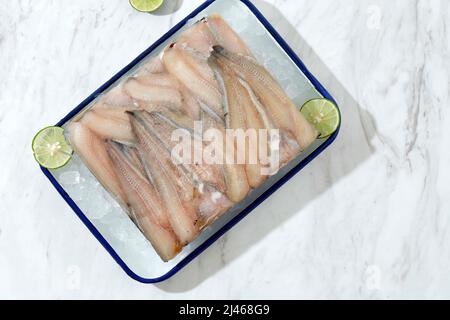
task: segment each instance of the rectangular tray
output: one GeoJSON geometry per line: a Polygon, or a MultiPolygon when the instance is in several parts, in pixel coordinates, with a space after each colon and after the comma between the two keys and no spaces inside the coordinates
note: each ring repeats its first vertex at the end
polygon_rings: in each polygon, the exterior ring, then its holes
{"type": "MultiPolygon", "coordinates": [[[[325,140],[319,140],[304,152],[295,160],[282,169],[278,174],[270,178],[264,185],[253,192],[244,203],[239,204],[227,213],[204,232],[176,258],[167,264],[150,257],[148,261],[144,259],[135,264],[136,258],[131,258],[126,249],[114,244],[101,224],[84,212],[59,181],[56,176],[56,172],[41,168],[52,184],[91,232],[129,276],[138,281],[145,283],[156,283],[168,279],[184,267],[247,215],[316,157],[332,143],[337,137],[339,130],[325,140]]],[[[261,29],[266,33],[263,37],[272,40],[286,56],[286,61],[292,63],[303,77],[306,86],[310,86],[311,90],[303,91],[301,96],[295,102],[304,101],[316,97],[323,97],[335,102],[333,98],[308,70],[299,58],[252,3],[247,0],[208,0],[194,11],[146,50],[127,66],[92,94],[58,123],[57,126],[63,126],[74,117],[90,105],[123,77],[131,72],[165,45],[170,39],[197,20],[213,12],[224,13],[220,10],[244,10],[239,13],[247,16],[248,21],[254,20],[261,25],[261,29]]],[[[227,12],[229,16],[234,16],[231,12],[227,12]]],[[[256,52],[255,55],[262,54],[256,52]]]]}

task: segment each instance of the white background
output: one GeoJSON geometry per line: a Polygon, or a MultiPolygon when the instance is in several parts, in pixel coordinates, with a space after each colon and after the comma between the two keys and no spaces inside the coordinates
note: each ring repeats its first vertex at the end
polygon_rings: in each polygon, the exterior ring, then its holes
{"type": "Polygon", "coordinates": [[[320,0],[253,1],[340,103],[343,113],[343,129],[336,143],[230,232],[171,280],[157,285],[142,285],[129,278],[87,230],[42,174],[33,160],[30,146],[33,135],[42,127],[53,124],[200,4],[200,0],[166,1],[167,5],[157,16],[133,11],[126,0],[66,1],[34,0],[0,1],[0,298],[285,298],[450,298],[450,97],[450,5],[448,1],[320,0]]]}

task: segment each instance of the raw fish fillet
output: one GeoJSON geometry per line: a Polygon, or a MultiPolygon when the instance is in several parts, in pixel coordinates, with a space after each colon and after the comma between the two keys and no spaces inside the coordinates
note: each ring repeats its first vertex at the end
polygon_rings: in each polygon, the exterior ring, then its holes
{"type": "Polygon", "coordinates": [[[245,43],[219,14],[211,14],[183,32],[176,41],[167,46],[158,56],[151,58],[97,99],[93,105],[82,112],[68,125],[66,133],[69,142],[101,184],[111,193],[164,261],[170,261],[187,245],[194,241],[200,233],[232,208],[244,201],[250,193],[265,183],[269,175],[262,170],[271,166],[273,161],[269,156],[279,149],[279,166],[283,166],[296,157],[317,138],[317,131],[305,119],[278,83],[265,68],[258,63],[245,43]],[[225,136],[230,130],[256,133],[277,128],[279,135],[279,146],[258,135],[256,145],[237,139],[228,141],[225,136]],[[173,134],[180,131],[187,134],[190,149],[183,149],[183,156],[187,151],[192,161],[188,163],[180,161],[182,155],[173,153],[179,146],[179,141],[174,140],[173,134]],[[219,134],[219,141],[223,146],[222,150],[213,150],[205,137],[212,132],[219,134]],[[244,163],[237,163],[237,150],[244,152],[244,163]],[[218,162],[209,163],[206,156],[214,157],[218,162]],[[262,145],[267,153],[259,152],[262,145]]]}
{"type": "MultiPolygon", "coordinates": [[[[219,66],[224,84],[224,89],[227,97],[226,102],[228,106],[229,118],[229,127],[232,129],[257,129],[270,129],[270,127],[265,127],[260,115],[257,110],[253,102],[250,98],[248,93],[231,70],[230,70],[224,65],[219,66]]],[[[246,172],[249,185],[253,188],[260,186],[267,178],[267,176],[262,174],[262,167],[259,155],[260,153],[258,148],[259,140],[257,140],[257,144],[250,144],[250,141],[246,146],[247,150],[246,157],[246,172]],[[254,160],[250,159],[250,154],[258,156],[254,160]]]]}
{"type": "Polygon", "coordinates": [[[115,169],[105,147],[105,141],[90,130],[84,125],[77,122],[72,122],[67,128],[67,136],[68,140],[74,149],[83,160],[86,165],[99,181],[107,190],[111,192],[122,206],[126,205],[127,201],[127,197],[120,183],[115,169]]]}
{"type": "Polygon", "coordinates": [[[138,148],[147,168],[149,177],[151,176],[163,202],[169,218],[171,226],[183,246],[193,241],[197,236],[199,231],[196,223],[198,219],[192,202],[187,201],[183,201],[183,195],[178,193],[175,183],[177,183],[177,176],[176,169],[169,165],[159,157],[161,154],[159,145],[155,137],[147,129],[144,121],[137,115],[133,112],[132,116],[132,125],[139,144],[138,148]]]}
{"type": "Polygon", "coordinates": [[[204,56],[198,54],[189,48],[176,44],[171,44],[165,51],[163,57],[163,61],[166,69],[178,79],[184,86],[190,90],[195,97],[215,110],[221,110],[222,93],[220,92],[218,84],[213,71],[209,66],[207,60],[204,56]]]}
{"type": "Polygon", "coordinates": [[[135,139],[128,116],[124,110],[117,109],[97,108],[86,113],[82,118],[81,123],[88,127],[91,131],[104,138],[131,145],[135,142],[135,139]]]}
{"type": "Polygon", "coordinates": [[[122,186],[127,195],[130,217],[149,240],[154,248],[164,261],[168,261],[177,255],[181,248],[179,243],[170,225],[169,219],[161,201],[160,197],[156,190],[136,168],[115,143],[106,142],[106,150],[112,159],[122,186]]]}
{"type": "Polygon", "coordinates": [[[303,116],[278,83],[264,67],[255,62],[253,58],[233,53],[220,46],[215,46],[213,54],[217,59],[230,66],[240,78],[247,82],[266,109],[270,115],[276,127],[287,130],[295,136],[302,150],[306,149],[311,143],[317,139],[318,133],[315,129],[303,116]]]}

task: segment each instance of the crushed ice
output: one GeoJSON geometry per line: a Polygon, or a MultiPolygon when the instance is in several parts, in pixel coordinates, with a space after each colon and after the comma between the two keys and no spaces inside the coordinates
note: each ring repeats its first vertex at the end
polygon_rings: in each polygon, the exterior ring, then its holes
{"type": "MultiPolygon", "coordinates": [[[[133,271],[143,277],[154,278],[166,273],[188,254],[181,255],[169,263],[163,263],[145,238],[114,199],[108,194],[77,155],[74,155],[72,161],[65,167],[54,172],[56,178],[84,213],[118,254],[133,271]]],[[[288,95],[299,105],[308,100],[318,95],[309,82],[287,56],[273,40],[255,17],[244,6],[242,2],[235,0],[218,0],[206,10],[193,19],[189,21],[188,25],[192,24],[201,18],[215,12],[220,13],[241,36],[251,49],[260,63],[267,67],[287,91],[288,95]]],[[[214,231],[207,228],[196,243],[202,243],[214,231]]],[[[185,251],[192,250],[196,244],[191,244],[185,251]]]]}

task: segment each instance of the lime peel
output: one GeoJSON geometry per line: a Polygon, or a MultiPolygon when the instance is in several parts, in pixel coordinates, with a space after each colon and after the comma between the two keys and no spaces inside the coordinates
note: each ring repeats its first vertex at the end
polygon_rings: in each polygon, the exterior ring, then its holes
{"type": "Polygon", "coordinates": [[[49,169],[57,169],[66,165],[71,159],[73,154],[73,150],[65,139],[63,127],[50,126],[39,131],[33,139],[32,144],[33,155],[36,161],[43,167],[49,169]]]}
{"type": "Polygon", "coordinates": [[[141,12],[152,12],[156,10],[161,7],[161,6],[164,2],[164,0],[129,0],[130,3],[133,8],[141,12]]]}
{"type": "Polygon", "coordinates": [[[335,103],[327,99],[321,98],[319,99],[313,99],[306,102],[302,107],[300,111],[311,124],[320,132],[319,139],[329,138],[339,127],[341,120],[340,113],[338,108],[335,103]]]}

